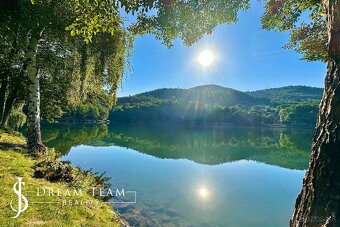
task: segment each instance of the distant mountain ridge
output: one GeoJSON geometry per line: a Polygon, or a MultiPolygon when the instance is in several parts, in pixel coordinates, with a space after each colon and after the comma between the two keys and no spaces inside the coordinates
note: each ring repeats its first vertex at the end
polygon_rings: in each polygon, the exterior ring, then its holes
{"type": "Polygon", "coordinates": [[[251,102],[265,102],[269,100],[278,104],[283,103],[298,102],[310,100],[321,100],[323,92],[323,88],[312,87],[300,85],[296,86],[287,86],[275,88],[263,89],[252,91],[248,91],[244,92],[231,88],[224,87],[219,85],[210,84],[208,85],[202,85],[187,89],[179,88],[162,88],[137,94],[135,95],[117,98],[120,101],[134,97],[138,97],[148,99],[148,97],[152,97],[160,99],[165,99],[173,97],[177,98],[181,98],[188,101],[194,101],[193,97],[196,96],[196,100],[208,103],[227,104],[231,100],[223,100],[226,98],[232,98],[240,103],[232,103],[235,104],[241,104],[251,102]]]}
{"type": "Polygon", "coordinates": [[[285,87],[273,88],[265,89],[247,92],[246,93],[256,97],[264,98],[268,98],[275,102],[281,103],[283,102],[287,103],[292,102],[299,102],[309,100],[321,100],[323,93],[323,88],[312,87],[306,86],[283,86],[285,87]]]}
{"type": "Polygon", "coordinates": [[[150,98],[163,99],[169,99],[173,98],[184,101],[189,102],[197,102],[207,104],[234,105],[247,105],[269,103],[268,99],[261,97],[257,97],[238,90],[217,85],[203,85],[187,89],[175,88],[163,88],[141,93],[136,95],[125,97],[118,98],[118,103],[123,103],[127,101],[134,103],[134,98],[137,98],[139,102],[144,101],[150,100],[150,98]]]}
{"type": "Polygon", "coordinates": [[[245,92],[217,85],[203,85],[187,89],[175,88],[163,88],[150,91],[131,96],[118,98],[117,102],[110,114],[109,119],[115,121],[179,121],[202,122],[223,122],[233,124],[273,124],[277,123],[292,124],[304,124],[313,125],[316,118],[318,104],[322,97],[323,89],[319,88],[303,86],[290,86],[245,92]]]}

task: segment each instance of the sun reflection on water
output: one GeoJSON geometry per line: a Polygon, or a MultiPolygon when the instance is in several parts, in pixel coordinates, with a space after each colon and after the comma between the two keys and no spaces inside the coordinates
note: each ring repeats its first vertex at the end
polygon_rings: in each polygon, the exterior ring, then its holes
{"type": "Polygon", "coordinates": [[[199,195],[202,199],[206,199],[209,195],[209,192],[206,187],[200,187],[198,191],[199,195]]]}

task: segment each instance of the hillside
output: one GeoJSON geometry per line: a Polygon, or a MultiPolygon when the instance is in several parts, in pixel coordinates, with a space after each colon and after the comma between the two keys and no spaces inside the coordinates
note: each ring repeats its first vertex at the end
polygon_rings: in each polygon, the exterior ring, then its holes
{"type": "Polygon", "coordinates": [[[218,85],[204,85],[188,89],[170,88],[164,88],[142,93],[132,96],[119,98],[117,104],[127,104],[125,103],[135,104],[149,101],[153,99],[166,100],[174,100],[174,99],[189,103],[189,102],[193,102],[205,104],[224,105],[248,105],[269,104],[269,100],[262,97],[257,97],[234,89],[228,88],[223,87],[218,85]]]}
{"type": "Polygon", "coordinates": [[[274,124],[279,123],[313,125],[315,121],[318,105],[322,95],[322,89],[303,86],[290,86],[279,88],[268,89],[249,92],[244,92],[216,85],[204,85],[188,89],[180,89],[164,88],[142,93],[132,96],[119,98],[108,118],[112,121],[170,121],[201,122],[222,122],[230,124],[253,125],[274,124]]]}
{"type": "Polygon", "coordinates": [[[284,86],[286,87],[277,88],[273,88],[267,89],[248,92],[246,93],[248,94],[255,97],[262,98],[268,98],[273,102],[280,104],[287,103],[296,103],[308,100],[321,100],[323,93],[323,89],[321,88],[312,87],[304,86],[284,86]]]}

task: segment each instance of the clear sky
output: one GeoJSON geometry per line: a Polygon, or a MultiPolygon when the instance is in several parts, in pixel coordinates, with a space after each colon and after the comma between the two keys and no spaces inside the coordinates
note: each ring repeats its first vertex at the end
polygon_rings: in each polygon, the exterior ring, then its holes
{"type": "Polygon", "coordinates": [[[254,90],[291,85],[304,85],[322,87],[326,71],[326,63],[316,62],[307,62],[300,60],[301,56],[293,51],[286,50],[282,48],[289,40],[288,33],[261,30],[260,17],[263,11],[263,5],[257,1],[252,1],[252,8],[239,14],[239,21],[234,25],[219,25],[212,34],[206,36],[191,47],[184,46],[180,40],[175,40],[174,47],[169,49],[163,45],[151,35],[136,38],[134,53],[132,59],[133,72],[125,76],[122,89],[117,93],[119,97],[135,94],[159,88],[187,88],[207,84],[216,84],[244,91],[254,90]],[[205,49],[209,49],[215,56],[214,63],[204,70],[197,60],[197,56],[205,49]]]}

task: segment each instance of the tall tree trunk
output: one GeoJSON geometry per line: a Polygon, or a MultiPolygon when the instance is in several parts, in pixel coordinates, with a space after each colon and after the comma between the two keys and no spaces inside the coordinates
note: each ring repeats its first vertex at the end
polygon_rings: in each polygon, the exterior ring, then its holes
{"type": "MultiPolygon", "coordinates": [[[[6,95],[9,85],[10,82],[13,81],[13,72],[10,65],[8,65],[6,70],[5,71],[1,76],[2,78],[0,92],[0,122],[2,122],[5,109],[6,95]]],[[[19,50],[18,43],[18,39],[16,35],[13,40],[11,51],[8,57],[8,59],[13,59],[18,54],[19,50]]],[[[15,28],[14,34],[17,34],[17,28],[15,28]]]]}
{"type": "Polygon", "coordinates": [[[33,30],[31,33],[26,53],[25,55],[27,67],[28,87],[28,105],[27,128],[28,126],[27,133],[27,139],[28,139],[27,143],[28,147],[31,152],[44,153],[46,149],[42,142],[41,138],[40,117],[40,89],[38,71],[36,59],[37,53],[38,43],[41,35],[41,31],[37,31],[33,30]]]}
{"type": "Polygon", "coordinates": [[[83,43],[81,43],[81,49],[80,54],[81,52],[80,61],[81,61],[80,64],[80,100],[82,103],[85,99],[86,98],[85,93],[86,93],[85,88],[87,77],[86,79],[87,74],[86,70],[86,66],[88,58],[87,49],[87,45],[83,43]]]}
{"type": "Polygon", "coordinates": [[[6,75],[5,78],[4,77],[1,84],[0,93],[0,122],[2,121],[4,110],[6,98],[6,94],[8,86],[8,78],[6,75]]]}
{"type": "Polygon", "coordinates": [[[12,91],[8,96],[5,103],[5,106],[3,114],[3,118],[1,122],[1,128],[8,128],[8,122],[9,116],[12,110],[12,109],[17,97],[17,90],[18,89],[14,88],[15,90],[12,91]]]}
{"type": "Polygon", "coordinates": [[[303,187],[301,192],[296,201],[295,210],[290,225],[293,226],[304,226],[308,227],[321,226],[340,226],[340,0],[325,0],[324,4],[326,8],[327,16],[328,44],[329,61],[328,66],[323,97],[321,103],[315,131],[313,137],[312,152],[308,170],[303,181],[303,187]]]}
{"type": "Polygon", "coordinates": [[[319,113],[316,129],[314,133],[311,158],[309,168],[303,181],[303,188],[297,199],[294,214],[291,222],[291,226],[335,226],[335,220],[339,222],[337,226],[340,224],[340,138],[340,84],[339,80],[340,76],[340,62],[332,61],[328,62],[328,70],[325,85],[324,95],[321,103],[319,113]]]}

